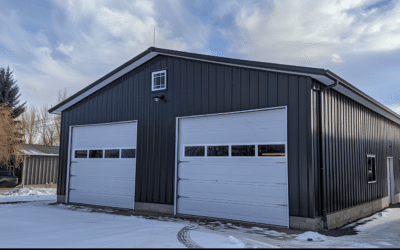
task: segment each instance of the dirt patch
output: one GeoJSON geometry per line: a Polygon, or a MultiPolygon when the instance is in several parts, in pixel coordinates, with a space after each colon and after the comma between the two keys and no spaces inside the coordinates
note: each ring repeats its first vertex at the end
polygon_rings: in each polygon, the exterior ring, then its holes
{"type": "Polygon", "coordinates": [[[350,235],[357,235],[359,231],[355,229],[358,226],[363,225],[369,222],[374,220],[376,218],[374,218],[367,220],[362,220],[364,221],[354,223],[354,225],[350,225],[353,223],[348,223],[348,224],[343,226],[339,228],[327,230],[320,230],[317,232],[325,236],[338,237],[350,235]]]}

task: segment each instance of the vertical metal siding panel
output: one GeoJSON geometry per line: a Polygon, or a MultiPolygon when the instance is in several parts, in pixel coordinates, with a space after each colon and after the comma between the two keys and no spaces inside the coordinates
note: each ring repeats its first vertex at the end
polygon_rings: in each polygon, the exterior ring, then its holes
{"type": "Polygon", "coordinates": [[[209,69],[208,74],[209,72],[208,79],[208,112],[211,113],[216,113],[217,111],[217,95],[216,76],[217,78],[216,69],[216,65],[214,64],[209,64],[208,69],[209,69]]]}
{"type": "Polygon", "coordinates": [[[24,181],[25,185],[31,185],[29,184],[30,182],[30,177],[32,174],[32,160],[30,156],[25,158],[27,158],[26,170],[26,174],[25,179],[24,181]]]}
{"type": "Polygon", "coordinates": [[[225,96],[224,103],[224,109],[228,112],[232,111],[232,67],[226,66],[224,68],[224,72],[225,76],[224,77],[225,91],[224,98],[225,96]]]}
{"type": "Polygon", "coordinates": [[[194,109],[194,115],[197,115],[202,114],[202,107],[203,103],[202,96],[202,69],[201,71],[202,64],[199,62],[195,61],[194,64],[194,91],[195,93],[193,101],[194,109]]]}
{"type": "Polygon", "coordinates": [[[343,196],[344,198],[343,189],[343,178],[344,174],[343,169],[343,143],[342,145],[343,133],[342,127],[343,125],[342,115],[343,111],[342,98],[343,97],[335,93],[337,97],[337,106],[336,110],[337,114],[337,124],[335,125],[337,129],[336,138],[337,143],[338,147],[337,158],[338,156],[337,175],[337,184],[336,182],[337,188],[337,209],[341,210],[342,208],[343,210],[343,196]]]}
{"type": "Polygon", "coordinates": [[[54,164],[55,168],[54,175],[54,179],[53,183],[56,183],[58,188],[58,181],[57,177],[59,172],[59,164],[58,157],[55,157],[54,162],[55,160],[55,166],[54,164]]]}
{"type": "MultiPolygon", "coordinates": [[[[140,186],[136,185],[137,189],[141,191],[140,196],[140,202],[148,202],[148,182],[149,170],[148,163],[146,155],[149,150],[147,140],[148,133],[147,132],[148,127],[147,114],[147,107],[145,98],[146,94],[149,90],[144,83],[145,81],[144,72],[137,70],[137,83],[139,87],[139,93],[138,100],[141,105],[141,108],[138,108],[138,139],[137,137],[139,147],[138,150],[137,165],[137,169],[140,168],[141,170],[141,181],[140,186]]],[[[167,83],[172,82],[172,72],[167,75],[167,83]]]]}
{"type": "Polygon", "coordinates": [[[334,146],[333,163],[332,167],[331,167],[333,179],[333,209],[335,212],[338,208],[338,202],[339,204],[338,196],[339,194],[338,177],[340,166],[340,156],[341,156],[339,152],[340,150],[338,139],[338,126],[340,126],[340,124],[338,124],[338,107],[339,109],[338,101],[338,97],[336,93],[337,92],[332,91],[333,97],[334,97],[333,101],[333,105],[334,121],[332,125],[333,131],[332,139],[334,142],[334,146]]]}
{"type": "Polygon", "coordinates": [[[241,85],[241,90],[240,95],[241,93],[240,104],[240,109],[242,110],[246,110],[250,109],[250,87],[249,80],[250,76],[249,71],[248,69],[240,69],[241,75],[240,81],[241,85]]]}
{"type": "Polygon", "coordinates": [[[327,99],[328,113],[326,117],[327,117],[328,123],[327,144],[327,150],[328,148],[327,155],[327,166],[326,164],[327,171],[326,169],[327,175],[326,179],[327,181],[327,193],[326,191],[327,197],[327,203],[328,209],[329,207],[328,213],[332,211],[333,202],[332,201],[333,197],[332,192],[333,194],[333,187],[332,182],[333,184],[332,171],[332,159],[334,155],[332,142],[333,130],[332,125],[332,121],[334,117],[332,110],[332,93],[331,89],[326,91],[327,95],[327,99]]]}
{"type": "Polygon", "coordinates": [[[241,99],[241,85],[240,87],[241,71],[237,67],[233,67],[232,70],[233,70],[232,75],[232,111],[239,111],[241,106],[240,107],[241,99]]]}
{"type": "Polygon", "coordinates": [[[217,113],[220,113],[225,111],[226,109],[224,108],[225,98],[225,82],[224,84],[225,71],[224,73],[225,66],[221,65],[217,65],[216,72],[216,83],[217,87],[216,96],[216,105],[217,105],[216,109],[217,113]]]}
{"type": "MultiPolygon", "coordinates": [[[[254,70],[250,70],[249,80],[250,88],[249,94],[250,102],[250,109],[255,109],[259,108],[259,100],[258,102],[259,94],[258,96],[259,88],[258,71],[254,70]]],[[[286,99],[287,98],[287,92],[286,91],[286,99]]],[[[286,103],[284,104],[287,104],[287,99],[286,100],[286,103]]],[[[287,80],[286,83],[287,85],[287,80]]]]}
{"type": "Polygon", "coordinates": [[[182,88],[185,88],[185,84],[187,84],[187,94],[185,102],[181,104],[187,106],[185,115],[189,115],[194,113],[193,102],[195,94],[194,91],[194,82],[193,65],[193,61],[188,60],[187,63],[187,75],[182,75],[183,80],[182,81],[182,88]]]}
{"type": "Polygon", "coordinates": [[[47,175],[48,177],[47,176],[48,180],[48,184],[49,183],[53,182],[54,166],[53,159],[55,158],[51,156],[49,156],[48,159],[49,162],[47,175]]]}
{"type": "MultiPolygon", "coordinates": [[[[306,118],[307,116],[306,125],[307,131],[306,135],[307,141],[307,162],[308,188],[308,202],[309,206],[308,217],[314,218],[316,214],[315,207],[315,199],[314,170],[313,151],[312,142],[313,134],[312,117],[312,81],[310,77],[307,77],[307,85],[306,92],[307,90],[306,103],[306,118]]],[[[283,82],[278,86],[286,88],[284,91],[278,90],[278,93],[284,93],[283,97],[281,96],[278,100],[278,104],[284,104],[288,102],[287,97],[288,99],[288,79],[286,75],[283,82]],[[284,96],[285,100],[282,99],[284,96]]]]}
{"type": "MultiPolygon", "coordinates": [[[[149,140],[148,140],[150,151],[147,151],[147,157],[149,157],[149,167],[152,171],[152,174],[148,180],[149,192],[149,196],[151,196],[151,202],[158,203],[160,199],[159,195],[160,181],[159,169],[160,165],[160,158],[158,157],[160,148],[159,145],[160,131],[159,127],[160,123],[160,116],[162,105],[165,103],[159,102],[157,103],[153,101],[149,94],[147,98],[149,101],[149,111],[147,115],[149,116],[149,140]]],[[[145,85],[150,85],[152,80],[150,72],[156,70],[156,66],[154,63],[157,61],[153,61],[148,63],[148,65],[144,71],[145,73],[145,85]]],[[[179,81],[174,82],[170,82],[169,85],[178,85],[179,81]]],[[[180,59],[176,59],[179,66],[181,64],[180,59]]],[[[180,72],[175,73],[174,69],[174,78],[176,74],[180,74],[180,72]]],[[[174,103],[180,101],[174,100],[174,103]]],[[[170,70],[167,72],[171,72],[170,70]]]]}
{"type": "Polygon", "coordinates": [[[342,167],[341,169],[343,174],[341,179],[342,181],[341,189],[342,197],[342,206],[341,204],[342,209],[346,208],[347,206],[347,202],[348,194],[349,190],[347,186],[347,174],[346,155],[348,154],[348,150],[346,150],[346,144],[345,117],[346,113],[345,108],[346,107],[345,103],[345,99],[341,95],[341,111],[342,109],[341,118],[341,131],[342,129],[341,136],[341,143],[342,153],[341,151],[342,157],[342,167]]]}
{"type": "Polygon", "coordinates": [[[297,76],[289,75],[289,89],[288,112],[287,118],[288,120],[288,173],[289,202],[289,214],[292,216],[300,216],[299,207],[300,200],[299,199],[300,195],[299,194],[299,172],[298,165],[299,167],[298,154],[299,148],[298,131],[299,109],[298,111],[299,97],[299,81],[297,76]]]}
{"type": "Polygon", "coordinates": [[[43,175],[43,180],[42,184],[49,183],[48,181],[49,167],[49,158],[48,156],[44,156],[43,158],[44,162],[43,175]]]}
{"type": "Polygon", "coordinates": [[[206,114],[209,112],[208,101],[208,95],[209,89],[208,84],[209,73],[208,68],[209,64],[207,63],[201,63],[202,71],[202,104],[203,102],[202,110],[202,114],[206,114]]]}
{"type": "MultiPolygon", "coordinates": [[[[287,105],[288,101],[288,75],[284,74],[278,74],[277,97],[277,106],[282,106],[287,105]]],[[[304,101],[307,106],[311,106],[310,99],[308,98],[311,98],[308,91],[309,90],[311,89],[311,84],[309,84],[308,79],[307,77],[307,83],[303,86],[307,91],[307,96],[305,100],[304,101]]],[[[310,114],[308,111],[307,116],[309,118],[311,118],[310,114]]]]}
{"type": "MultiPolygon", "coordinates": [[[[168,165],[167,171],[168,174],[167,179],[168,183],[167,198],[167,204],[173,204],[174,198],[173,194],[174,182],[175,157],[175,146],[174,148],[175,142],[175,120],[173,107],[171,104],[167,107],[168,109],[168,115],[169,113],[167,125],[168,123],[168,125],[166,129],[167,137],[167,145],[171,145],[167,147],[167,159],[168,165]]],[[[172,87],[169,92],[171,96],[170,97],[171,100],[176,100],[174,99],[178,96],[175,95],[176,91],[175,90],[176,86],[172,84],[171,88],[172,87]]],[[[169,58],[168,60],[168,64],[170,62],[169,58]]],[[[179,68],[177,69],[173,69],[175,70],[179,70],[179,68]]]]}
{"type": "Polygon", "coordinates": [[[322,201],[321,196],[320,175],[320,164],[319,155],[323,152],[320,152],[319,144],[321,139],[319,136],[319,129],[318,124],[320,118],[318,112],[319,108],[320,108],[318,104],[319,100],[319,92],[314,91],[313,89],[319,89],[319,86],[317,82],[313,80],[312,83],[311,95],[312,97],[311,106],[311,123],[312,129],[311,127],[312,135],[312,159],[313,163],[312,163],[314,174],[314,186],[313,190],[314,194],[314,207],[315,213],[314,217],[321,216],[321,203],[322,201]]]}
{"type": "Polygon", "coordinates": [[[175,102],[177,102],[180,107],[181,114],[185,115],[189,113],[189,110],[187,101],[189,94],[189,83],[186,76],[187,72],[187,64],[186,60],[184,60],[180,59],[179,64],[179,70],[180,76],[179,81],[175,81],[174,83],[178,88],[179,92],[178,98],[176,98],[175,102]]]}
{"type": "MultiPolygon", "coordinates": [[[[161,114],[160,115],[160,122],[159,126],[160,134],[159,142],[160,148],[158,152],[160,161],[160,203],[164,204],[168,203],[167,199],[168,193],[168,164],[167,155],[164,149],[168,147],[167,140],[169,126],[165,126],[165,124],[168,124],[168,109],[169,105],[161,105],[160,110],[161,114]]],[[[160,59],[160,61],[156,64],[156,68],[166,68],[166,61],[165,57],[160,59]]]]}
{"type": "Polygon", "coordinates": [[[348,186],[347,193],[348,191],[347,207],[349,207],[353,206],[354,195],[353,174],[352,176],[353,166],[352,168],[353,164],[352,158],[353,159],[352,147],[353,143],[351,133],[351,129],[352,119],[350,115],[352,111],[352,107],[351,103],[347,98],[346,101],[346,110],[345,115],[346,115],[345,119],[346,119],[345,125],[346,131],[346,152],[348,156],[347,160],[346,171],[348,171],[348,175],[346,181],[346,182],[348,186]]]}
{"type": "MultiPolygon", "coordinates": [[[[264,108],[268,106],[267,99],[268,93],[267,95],[268,81],[268,73],[265,71],[259,71],[259,99],[258,97],[259,102],[259,106],[260,108],[264,108]]],[[[290,76],[289,77],[290,79],[290,76]]]]}
{"type": "Polygon", "coordinates": [[[268,107],[273,107],[277,106],[277,73],[272,72],[268,72],[268,85],[267,96],[268,94],[267,101],[268,107]]]}
{"type": "Polygon", "coordinates": [[[299,104],[298,102],[299,110],[299,123],[298,127],[299,139],[299,176],[300,182],[299,180],[300,188],[299,186],[300,196],[300,217],[308,217],[308,185],[309,187],[307,172],[307,135],[306,137],[307,131],[307,108],[306,104],[307,100],[307,77],[299,77],[299,104]]]}
{"type": "Polygon", "coordinates": [[[39,157],[34,156],[35,158],[36,163],[35,166],[35,173],[33,177],[33,183],[31,184],[38,184],[39,182],[40,166],[40,164],[39,157]]]}

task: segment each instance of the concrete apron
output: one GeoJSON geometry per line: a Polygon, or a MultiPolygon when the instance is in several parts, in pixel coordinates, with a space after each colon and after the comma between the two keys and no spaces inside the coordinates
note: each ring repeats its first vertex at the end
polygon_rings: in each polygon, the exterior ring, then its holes
{"type": "MultiPolygon", "coordinates": [[[[389,197],[385,197],[380,199],[370,202],[332,213],[327,215],[328,229],[333,229],[344,225],[354,221],[371,215],[389,206],[389,197]]],[[[205,219],[209,217],[205,217],[190,215],[173,215],[174,211],[174,205],[157,204],[151,203],[135,202],[135,210],[130,210],[134,213],[139,212],[142,214],[149,213],[164,214],[173,217],[193,219],[197,218],[205,219]]],[[[310,218],[290,216],[289,221],[289,228],[292,229],[315,231],[323,229],[323,222],[321,218],[310,218]]],[[[269,225],[257,223],[254,223],[217,218],[208,218],[212,220],[236,222],[246,224],[256,225],[262,227],[262,225],[270,227],[275,225],[269,225]]],[[[65,203],[65,195],[57,195],[57,203],[65,203]]],[[[395,202],[400,200],[400,194],[395,194],[395,202]]]]}

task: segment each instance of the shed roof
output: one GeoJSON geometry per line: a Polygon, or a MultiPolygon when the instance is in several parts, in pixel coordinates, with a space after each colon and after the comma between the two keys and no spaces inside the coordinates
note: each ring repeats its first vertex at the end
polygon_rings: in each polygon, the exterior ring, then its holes
{"type": "Polygon", "coordinates": [[[58,156],[59,154],[59,146],[50,146],[42,145],[28,144],[24,144],[24,148],[22,150],[23,154],[26,155],[51,155],[58,156]]]}
{"type": "Polygon", "coordinates": [[[391,110],[346,81],[329,70],[324,69],[289,65],[278,64],[245,60],[221,57],[193,53],[164,49],[153,47],[149,47],[148,49],[109,73],[99,79],[57,105],[48,110],[50,113],[59,114],[76,103],[110,83],[158,55],[163,55],[220,64],[269,71],[308,76],[326,85],[333,84],[336,80],[339,83],[333,89],[393,121],[400,125],[400,115],[391,110]]]}

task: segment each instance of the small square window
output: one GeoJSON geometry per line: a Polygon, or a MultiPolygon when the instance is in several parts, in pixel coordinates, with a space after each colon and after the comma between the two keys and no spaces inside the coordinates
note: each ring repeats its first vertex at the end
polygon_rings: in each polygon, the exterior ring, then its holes
{"type": "Polygon", "coordinates": [[[376,170],[375,155],[367,155],[367,176],[368,182],[375,182],[376,180],[376,170]]]}
{"type": "Polygon", "coordinates": [[[105,158],[119,158],[119,149],[111,149],[109,150],[105,150],[105,158]]]}
{"type": "Polygon", "coordinates": [[[205,156],[205,146],[185,146],[185,157],[190,157],[201,156],[205,156]]]}
{"type": "Polygon", "coordinates": [[[255,145],[232,145],[231,148],[231,156],[255,156],[255,145]]]}
{"type": "Polygon", "coordinates": [[[258,156],[263,156],[261,157],[268,156],[285,156],[285,145],[283,144],[273,144],[271,145],[258,145],[258,156]]]}
{"type": "Polygon", "coordinates": [[[87,150],[75,150],[75,158],[87,158],[87,150]]]}
{"type": "Polygon", "coordinates": [[[103,150],[89,150],[89,158],[103,158],[103,150]]]}
{"type": "Polygon", "coordinates": [[[152,91],[165,90],[166,88],[166,77],[167,71],[165,70],[161,70],[163,71],[152,72],[152,91]]]}
{"type": "Polygon", "coordinates": [[[135,149],[121,149],[121,158],[135,158],[135,149]]]}

